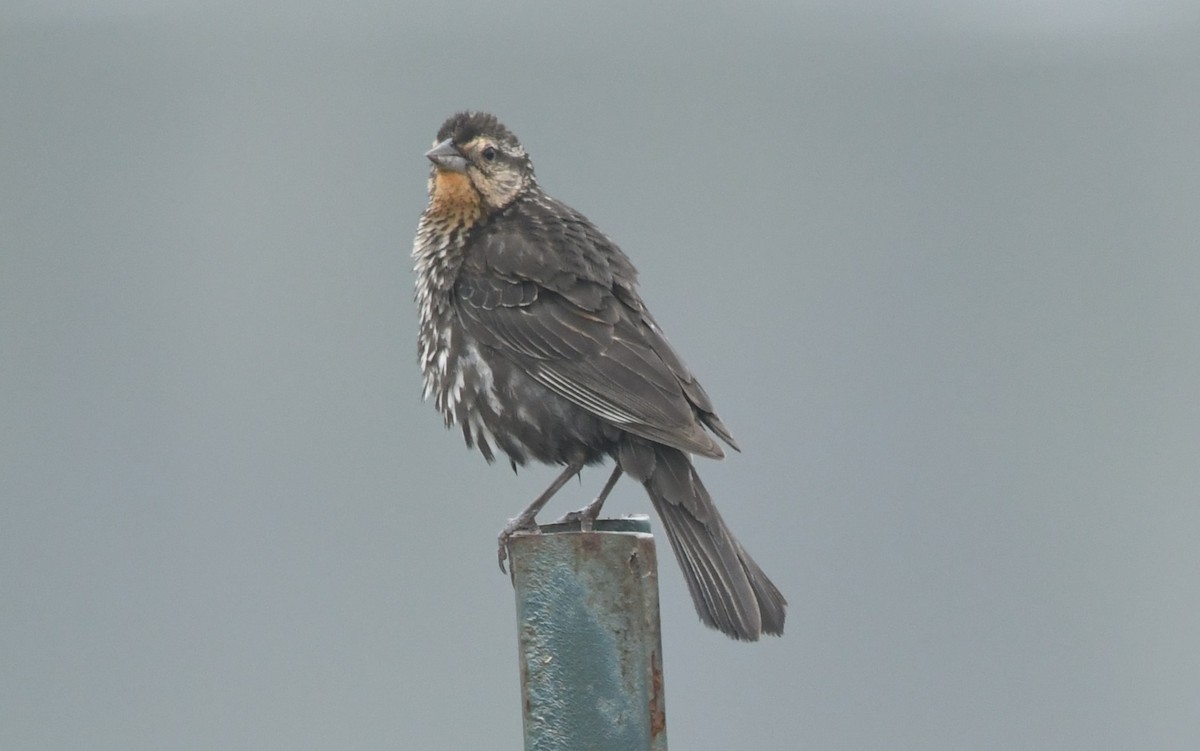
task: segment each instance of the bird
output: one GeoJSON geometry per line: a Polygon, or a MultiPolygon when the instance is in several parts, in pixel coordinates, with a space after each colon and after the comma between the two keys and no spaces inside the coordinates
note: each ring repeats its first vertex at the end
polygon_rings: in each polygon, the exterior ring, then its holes
{"type": "Polygon", "coordinates": [[[465,110],[448,117],[437,133],[429,159],[428,198],[414,241],[415,300],[419,313],[418,352],[425,400],[432,399],[448,428],[458,424],[468,447],[475,447],[490,464],[503,451],[514,471],[531,461],[564,467],[548,488],[502,529],[498,553],[503,571],[507,542],[514,535],[537,530],[536,515],[565,484],[587,466],[611,460],[615,466],[596,498],[587,506],[564,517],[589,530],[609,494],[624,474],[642,484],[663,524],[702,623],[738,640],[757,641],[762,634],[783,635],[787,600],[731,533],[693,466],[692,455],[720,459],[725,455],[716,438],[738,451],[738,443],[715,412],[710,397],[671,345],[639,294],[637,270],[622,250],[581,213],[544,192],[536,179],[531,158],[516,136],[492,114],[465,110]]]}

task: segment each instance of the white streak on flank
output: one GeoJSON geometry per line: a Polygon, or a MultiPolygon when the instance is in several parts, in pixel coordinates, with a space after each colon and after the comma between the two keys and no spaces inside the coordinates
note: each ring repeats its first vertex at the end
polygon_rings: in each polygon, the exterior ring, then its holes
{"type": "Polygon", "coordinates": [[[460,365],[460,372],[462,367],[473,367],[479,379],[478,389],[480,395],[486,398],[490,407],[496,415],[502,414],[504,410],[496,392],[494,374],[490,366],[482,356],[476,344],[472,341],[467,343],[465,350],[465,356],[461,359],[466,361],[460,365]]]}
{"type": "Polygon", "coordinates": [[[473,412],[468,420],[477,446],[482,442],[486,444],[495,450],[499,450],[500,448],[495,436],[485,423],[478,412],[473,412]]]}

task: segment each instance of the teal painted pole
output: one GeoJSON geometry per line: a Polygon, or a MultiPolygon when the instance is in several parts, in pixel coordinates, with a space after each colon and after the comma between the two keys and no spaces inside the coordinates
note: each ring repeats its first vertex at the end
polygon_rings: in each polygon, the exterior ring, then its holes
{"type": "Polygon", "coordinates": [[[655,545],[646,516],[637,517],[597,521],[592,532],[579,532],[578,524],[542,526],[540,534],[517,535],[509,540],[508,549],[516,596],[519,651],[526,751],[667,751],[655,545]]]}

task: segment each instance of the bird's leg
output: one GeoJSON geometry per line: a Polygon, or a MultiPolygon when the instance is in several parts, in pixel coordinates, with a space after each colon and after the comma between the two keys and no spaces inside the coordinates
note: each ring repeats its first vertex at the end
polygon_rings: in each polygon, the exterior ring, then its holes
{"type": "Polygon", "coordinates": [[[570,512],[554,522],[554,524],[579,522],[581,531],[590,531],[594,522],[598,516],[601,509],[608,496],[623,473],[622,467],[618,464],[604,485],[596,499],[582,509],[570,512]]]}
{"type": "Polygon", "coordinates": [[[498,558],[501,571],[505,572],[505,561],[507,557],[507,541],[518,532],[536,530],[537,526],[535,520],[537,514],[562,487],[573,476],[577,475],[586,463],[583,459],[578,459],[571,462],[543,493],[536,498],[529,506],[516,517],[510,520],[501,532],[498,538],[498,558]]]}

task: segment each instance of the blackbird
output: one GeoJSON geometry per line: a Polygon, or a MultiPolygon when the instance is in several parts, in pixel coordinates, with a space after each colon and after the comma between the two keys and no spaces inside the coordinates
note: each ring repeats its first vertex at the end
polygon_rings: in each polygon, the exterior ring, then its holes
{"type": "Polygon", "coordinates": [[[588,529],[622,473],[643,484],[663,524],[702,622],[736,639],[754,641],[762,634],[782,635],[787,600],[731,534],[695,470],[690,454],[719,459],[725,455],[713,436],[738,449],[732,435],[715,412],[709,396],[669,343],[638,293],[636,269],[619,247],[579,212],[542,192],[529,156],[513,133],[489,113],[461,112],[444,122],[430,151],[429,202],[420,220],[413,251],[419,319],[418,348],[426,398],[432,397],[448,426],[458,423],[467,442],[491,462],[499,449],[515,468],[530,461],[565,466],[554,482],[504,529],[499,538],[502,569],[507,540],[516,533],[536,529],[535,516],[551,497],[584,467],[611,458],[616,466],[593,503],[567,516],[588,529]]]}

